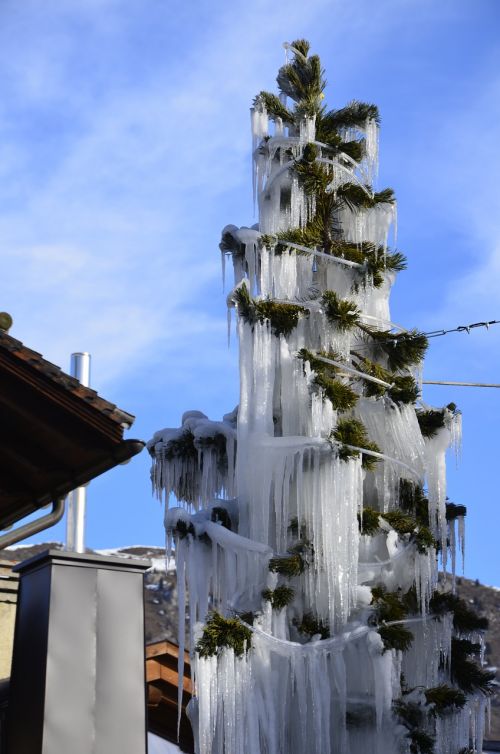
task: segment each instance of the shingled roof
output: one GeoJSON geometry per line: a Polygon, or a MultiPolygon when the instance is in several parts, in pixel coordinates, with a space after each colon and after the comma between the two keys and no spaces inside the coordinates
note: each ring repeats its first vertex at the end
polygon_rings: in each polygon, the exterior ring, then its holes
{"type": "Polygon", "coordinates": [[[113,467],[127,460],[142,450],[144,443],[138,440],[123,440],[123,431],[131,426],[135,417],[102,398],[94,390],[84,387],[74,378],[0,329],[0,528],[5,528],[113,467]]]}

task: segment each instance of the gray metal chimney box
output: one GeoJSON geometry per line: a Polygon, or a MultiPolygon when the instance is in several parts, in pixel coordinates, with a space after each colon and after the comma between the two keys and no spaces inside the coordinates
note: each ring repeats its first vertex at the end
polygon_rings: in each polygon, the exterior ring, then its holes
{"type": "Polygon", "coordinates": [[[150,566],[149,562],[49,550],[17,566],[20,578],[8,719],[7,754],[147,754],[143,594],[143,573],[150,566]]]}

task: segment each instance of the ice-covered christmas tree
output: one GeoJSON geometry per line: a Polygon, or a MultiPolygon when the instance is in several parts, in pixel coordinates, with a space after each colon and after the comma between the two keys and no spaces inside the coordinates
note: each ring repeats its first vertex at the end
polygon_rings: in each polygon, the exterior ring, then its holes
{"type": "Polygon", "coordinates": [[[181,428],[158,431],[149,444],[154,488],[167,501],[166,524],[170,546],[175,545],[180,609],[179,642],[185,642],[185,585],[189,596],[190,642],[196,692],[189,708],[198,754],[394,754],[458,754],[472,747],[479,751],[492,675],[482,667],[484,621],[454,594],[455,549],[463,548],[463,507],[446,501],[445,456],[448,447],[459,443],[461,416],[453,404],[434,410],[420,401],[420,374],[427,341],[423,334],[391,323],[388,298],[397,273],[405,268],[404,256],[387,245],[397,215],[393,190],[373,190],[377,172],[379,115],[376,106],[356,101],[331,112],[324,105],[325,80],[320,61],[303,39],[286,46],[287,62],[278,72],[279,95],[262,92],[253,100],[252,121],[255,196],[260,222],[251,228],[224,227],[221,244],[223,259],[232,258],[235,280],[227,305],[235,310],[240,352],[240,404],[219,423],[194,410],[184,414],[181,428]],[[439,585],[438,566],[446,572],[450,552],[452,576],[439,585]],[[172,492],[181,507],[167,507],[172,492]]]}

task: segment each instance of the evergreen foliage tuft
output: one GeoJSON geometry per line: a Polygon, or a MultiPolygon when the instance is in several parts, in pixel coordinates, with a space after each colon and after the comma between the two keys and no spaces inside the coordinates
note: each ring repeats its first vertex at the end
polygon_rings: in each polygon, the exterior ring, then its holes
{"type": "Polygon", "coordinates": [[[348,385],[337,379],[332,379],[324,374],[318,374],[313,383],[322,390],[324,394],[331,402],[334,409],[342,411],[345,411],[354,407],[358,399],[358,395],[348,385]]]}
{"type": "Polygon", "coordinates": [[[328,624],[315,617],[310,611],[302,616],[301,621],[294,619],[293,623],[301,634],[312,636],[320,635],[322,640],[330,637],[330,630],[328,624]]]}
{"type": "Polygon", "coordinates": [[[188,535],[195,536],[195,530],[193,524],[182,519],[179,519],[174,527],[173,532],[181,539],[185,539],[188,535]]]}
{"type": "Polygon", "coordinates": [[[268,589],[264,590],[262,593],[263,598],[271,603],[274,610],[281,610],[293,601],[294,595],[294,590],[286,585],[276,587],[274,590],[268,589]]]}
{"type": "Polygon", "coordinates": [[[461,516],[465,516],[467,513],[467,509],[464,505],[447,502],[446,505],[446,519],[449,521],[453,520],[461,516]]]}
{"type": "Polygon", "coordinates": [[[454,638],[452,642],[450,667],[452,680],[467,694],[478,693],[485,695],[491,695],[494,690],[495,672],[483,669],[479,663],[471,659],[469,655],[477,655],[480,650],[479,645],[473,643],[467,640],[462,640],[454,638]]]}
{"type": "Polygon", "coordinates": [[[284,123],[294,123],[295,117],[293,113],[281,103],[280,99],[275,94],[265,91],[261,91],[254,99],[254,106],[258,107],[263,104],[270,118],[274,120],[280,117],[284,123]]]}
{"type": "Polygon", "coordinates": [[[444,410],[437,410],[431,409],[429,410],[417,412],[417,417],[421,432],[423,436],[428,439],[435,437],[439,430],[445,426],[444,410]]]}
{"type": "Polygon", "coordinates": [[[269,300],[260,301],[251,298],[246,286],[242,285],[233,292],[233,299],[237,307],[239,316],[250,325],[254,325],[256,321],[263,322],[268,321],[274,334],[277,336],[283,335],[288,336],[297,325],[299,320],[300,315],[306,312],[305,308],[300,305],[276,302],[269,300]]]}
{"type": "Polygon", "coordinates": [[[271,558],[269,562],[269,570],[290,578],[300,575],[305,570],[305,560],[299,553],[295,552],[285,556],[279,556],[271,558]]]}
{"type": "Polygon", "coordinates": [[[342,331],[347,331],[359,324],[359,309],[352,301],[340,299],[334,291],[328,290],[323,293],[321,300],[326,316],[330,323],[342,331]]]}
{"type": "Polygon", "coordinates": [[[363,507],[362,516],[358,515],[358,523],[362,534],[370,536],[375,534],[380,531],[379,523],[380,513],[377,511],[369,507],[363,507]]]}
{"type": "Polygon", "coordinates": [[[163,452],[165,459],[172,460],[175,458],[181,458],[185,460],[197,460],[198,456],[198,451],[194,443],[194,434],[189,430],[187,430],[178,437],[170,440],[166,445],[163,452]]]}
{"type": "Polygon", "coordinates": [[[398,625],[385,625],[379,626],[377,630],[381,637],[386,651],[393,649],[404,652],[408,650],[413,641],[413,633],[407,628],[400,624],[398,625]]]}
{"type": "Polygon", "coordinates": [[[211,521],[216,523],[220,523],[224,527],[231,531],[232,528],[232,523],[228,512],[225,507],[217,506],[211,509],[211,521]]]}
{"type": "Polygon", "coordinates": [[[443,592],[435,591],[432,596],[429,605],[430,612],[438,616],[442,615],[448,612],[452,612],[454,617],[453,623],[455,630],[460,633],[465,634],[477,631],[485,631],[488,627],[488,619],[479,615],[467,605],[467,603],[456,595],[450,592],[443,592]]]}
{"type": "Polygon", "coordinates": [[[466,697],[462,691],[446,684],[441,685],[425,690],[424,693],[427,703],[433,706],[433,714],[440,717],[455,711],[464,707],[466,701],[466,697]]]}
{"type": "Polygon", "coordinates": [[[386,357],[390,369],[395,372],[407,369],[411,366],[419,364],[423,359],[428,346],[428,341],[425,335],[415,330],[397,334],[387,331],[377,330],[366,325],[360,325],[360,329],[370,338],[373,344],[375,352],[386,357]]]}
{"type": "MultiPolygon", "coordinates": [[[[330,440],[340,443],[339,456],[342,460],[346,461],[350,459],[359,457],[359,451],[346,446],[353,446],[379,452],[380,450],[376,443],[369,440],[366,430],[361,421],[353,418],[339,419],[336,427],[330,435],[330,440]]],[[[362,466],[367,470],[373,470],[379,459],[370,455],[362,453],[362,466]]]]}
{"type": "Polygon", "coordinates": [[[240,657],[251,648],[251,631],[240,622],[239,618],[225,618],[219,613],[214,611],[208,617],[201,637],[196,646],[196,650],[201,658],[206,658],[218,654],[219,650],[226,648],[232,648],[236,656],[240,657]]]}

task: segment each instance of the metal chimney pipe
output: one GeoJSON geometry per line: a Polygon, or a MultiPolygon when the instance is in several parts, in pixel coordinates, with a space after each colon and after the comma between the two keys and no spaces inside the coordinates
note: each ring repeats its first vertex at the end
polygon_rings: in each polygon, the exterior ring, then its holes
{"type": "MultiPolygon", "coordinates": [[[[81,553],[85,553],[85,531],[86,509],[86,487],[82,486],[71,492],[68,497],[68,502],[66,536],[66,550],[81,553]]],[[[84,387],[90,387],[90,371],[91,357],[89,353],[85,352],[76,352],[71,355],[70,374],[78,380],[84,387]]]]}

